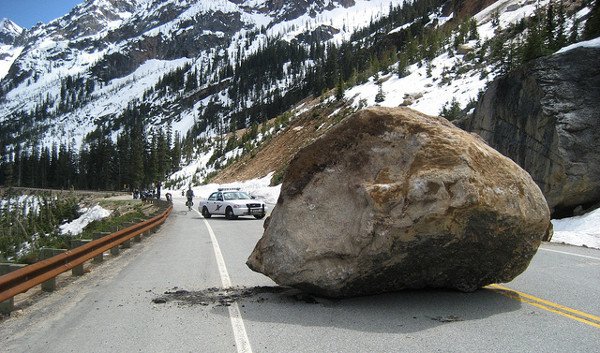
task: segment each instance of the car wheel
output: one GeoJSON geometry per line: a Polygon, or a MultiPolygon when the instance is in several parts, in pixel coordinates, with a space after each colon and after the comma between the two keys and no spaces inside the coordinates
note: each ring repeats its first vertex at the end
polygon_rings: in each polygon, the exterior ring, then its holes
{"type": "Polygon", "coordinates": [[[225,214],[225,216],[228,220],[232,220],[237,218],[234,213],[232,208],[231,207],[227,207],[225,214]]]}
{"type": "Polygon", "coordinates": [[[212,215],[209,212],[207,208],[207,207],[204,206],[201,213],[202,213],[203,217],[206,218],[211,218],[212,215]]]}
{"type": "Polygon", "coordinates": [[[265,214],[260,214],[262,215],[255,215],[253,216],[257,219],[261,219],[265,217],[265,214]]]}

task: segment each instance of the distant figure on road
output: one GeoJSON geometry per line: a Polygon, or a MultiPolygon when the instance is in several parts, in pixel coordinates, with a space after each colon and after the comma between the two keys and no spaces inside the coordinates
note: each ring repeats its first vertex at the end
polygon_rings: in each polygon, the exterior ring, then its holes
{"type": "Polygon", "coordinates": [[[193,205],[193,197],[195,196],[190,184],[190,186],[188,190],[187,189],[186,196],[187,200],[186,205],[187,205],[189,210],[191,210],[193,205]]]}

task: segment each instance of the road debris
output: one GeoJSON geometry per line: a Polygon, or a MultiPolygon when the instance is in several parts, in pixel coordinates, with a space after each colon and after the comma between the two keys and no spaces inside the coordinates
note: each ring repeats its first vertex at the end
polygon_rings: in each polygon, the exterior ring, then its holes
{"type": "Polygon", "coordinates": [[[293,300],[310,304],[319,304],[316,298],[310,295],[291,288],[276,286],[258,286],[256,287],[243,287],[221,288],[214,287],[205,289],[200,291],[189,291],[175,287],[170,290],[165,291],[162,296],[152,299],[152,302],[156,304],[162,304],[170,302],[177,302],[182,305],[219,306],[227,307],[241,300],[249,300],[258,303],[262,303],[269,300],[269,294],[276,295],[280,295],[281,299],[293,300]]]}

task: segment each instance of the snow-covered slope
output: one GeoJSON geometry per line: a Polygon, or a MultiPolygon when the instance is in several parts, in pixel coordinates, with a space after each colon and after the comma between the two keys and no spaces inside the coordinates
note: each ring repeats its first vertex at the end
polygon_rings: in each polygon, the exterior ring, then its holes
{"type": "MultiPolygon", "coordinates": [[[[299,34],[324,26],[331,27],[337,41],[349,38],[352,31],[385,14],[392,5],[401,4],[402,0],[291,1],[287,2],[272,1],[180,0],[158,1],[144,0],[92,0],[77,6],[68,14],[45,25],[35,27],[24,34],[23,47],[2,47],[5,60],[0,61],[1,91],[5,97],[0,102],[0,123],[7,121],[12,124],[42,107],[51,117],[37,120],[36,130],[44,132],[39,137],[41,144],[74,140],[78,146],[85,135],[96,128],[100,120],[104,122],[118,117],[126,108],[143,100],[144,92],[153,88],[163,76],[186,65],[206,76],[204,88],[219,83],[214,64],[224,65],[223,58],[229,58],[230,63],[254,53],[274,38],[292,39],[299,34]],[[86,93],[75,92],[75,99],[63,96],[67,78],[81,81],[86,93]]],[[[155,108],[151,121],[157,124],[169,122],[184,134],[194,123],[194,117],[200,107],[205,106],[210,99],[228,102],[226,94],[210,96],[202,95],[194,105],[167,114],[155,108]]],[[[176,91],[165,97],[152,97],[148,103],[156,107],[169,105],[179,98],[176,91]]]]}
{"type": "MultiPolygon", "coordinates": [[[[328,43],[345,44],[362,54],[357,47],[378,44],[388,50],[386,39],[401,48],[406,44],[408,34],[420,39],[430,30],[462,21],[450,11],[456,2],[435,2],[438,9],[423,1],[428,15],[419,15],[406,23],[394,21],[394,26],[371,27],[405,0],[321,0],[317,1],[217,0],[206,1],[194,0],[88,0],[63,17],[20,34],[17,43],[6,46],[6,61],[0,63],[0,138],[12,144],[19,143],[27,148],[58,143],[79,147],[87,134],[95,130],[116,137],[135,113],[141,115],[148,130],[169,125],[195,149],[184,158],[187,166],[172,178],[182,183],[201,182],[208,173],[214,172],[217,144],[221,143],[217,165],[222,166],[248,149],[240,146],[224,151],[225,135],[238,128],[245,128],[266,122],[313,93],[319,94],[333,85],[314,91],[305,83],[324,71],[329,55],[311,56],[305,53],[293,64],[291,56],[280,63],[274,74],[263,68],[264,61],[276,61],[280,50],[303,49],[307,52],[328,51],[328,43]],[[252,80],[261,82],[246,82],[236,72],[253,73],[252,80]],[[357,38],[356,31],[366,27],[370,31],[357,38]],[[292,103],[284,98],[291,92],[296,94],[292,103]],[[310,71],[319,65],[322,70],[310,71]]],[[[398,76],[395,63],[374,75],[373,65],[348,81],[365,83],[345,88],[344,96],[354,107],[375,105],[394,106],[405,105],[435,116],[452,101],[461,108],[468,107],[491,80],[503,71],[500,67],[479,57],[499,27],[505,28],[532,15],[536,8],[546,5],[549,1],[500,0],[475,15],[477,38],[456,46],[448,42],[429,59],[408,66],[405,75],[398,76]]],[[[368,56],[350,60],[369,62],[378,53],[364,49],[368,56]]],[[[566,28],[570,27],[574,19],[581,19],[588,13],[581,11],[567,21],[566,28]]],[[[341,76],[339,66],[336,72],[330,69],[328,77],[341,76]]],[[[465,0],[461,4],[474,5],[482,2],[465,0]]],[[[402,51],[392,51],[392,63],[402,51]]]]}
{"type": "Polygon", "coordinates": [[[6,19],[0,19],[0,45],[9,44],[14,44],[15,40],[23,33],[24,29],[19,26],[10,20],[5,18],[6,19]]]}
{"type": "MultiPolygon", "coordinates": [[[[429,65],[412,65],[407,69],[410,74],[402,78],[392,73],[383,76],[377,81],[372,78],[368,83],[354,87],[346,92],[346,98],[354,100],[356,106],[362,101],[369,105],[378,105],[391,107],[405,105],[429,115],[439,115],[443,107],[455,100],[464,108],[472,101],[477,99],[478,94],[500,73],[492,65],[484,68],[457,70],[466,63],[464,54],[454,52],[452,56],[445,52],[432,60],[429,65]],[[374,102],[379,89],[379,84],[386,98],[381,102],[374,102]],[[444,79],[452,71],[462,71],[461,74],[452,75],[451,79],[444,79]]],[[[503,28],[533,14],[537,6],[545,6],[549,0],[542,0],[536,3],[530,3],[519,6],[522,2],[514,0],[502,0],[495,3],[474,16],[478,24],[479,40],[472,40],[466,43],[467,52],[473,52],[478,45],[494,36],[494,32],[497,26],[493,25],[491,19],[493,13],[497,11],[499,15],[499,24],[503,28]]]]}
{"type": "MultiPolygon", "coordinates": [[[[387,106],[391,107],[405,105],[429,115],[439,115],[443,108],[450,105],[454,99],[464,109],[469,103],[477,100],[479,94],[487,85],[491,81],[501,73],[498,67],[490,64],[485,67],[474,67],[468,64],[465,54],[474,54],[481,48],[482,44],[494,37],[497,29],[507,27],[532,16],[537,9],[543,8],[549,4],[550,0],[531,1],[507,0],[500,0],[480,12],[473,17],[477,22],[477,29],[480,39],[470,41],[462,47],[467,49],[462,53],[448,51],[436,57],[427,65],[411,65],[407,70],[409,74],[401,79],[393,73],[386,74],[380,73],[380,80],[371,78],[368,83],[356,86],[346,92],[345,97],[353,100],[356,107],[360,104],[387,106]],[[376,95],[380,92],[379,85],[385,97],[382,102],[375,102],[376,95]],[[498,23],[494,24],[493,17],[497,14],[498,23]]],[[[589,13],[589,9],[585,8],[566,21],[566,28],[573,26],[573,20],[581,21],[589,13]]],[[[561,50],[584,45],[594,46],[597,40],[584,43],[578,43],[561,50]]]]}
{"type": "Polygon", "coordinates": [[[23,48],[16,44],[17,39],[20,37],[24,30],[13,22],[7,19],[2,19],[0,22],[0,81],[4,78],[17,57],[19,56],[23,48]]]}

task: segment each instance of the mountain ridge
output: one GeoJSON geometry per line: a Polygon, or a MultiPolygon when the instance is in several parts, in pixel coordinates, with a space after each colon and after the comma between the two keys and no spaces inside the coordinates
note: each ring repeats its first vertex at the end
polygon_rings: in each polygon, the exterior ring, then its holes
{"type": "MultiPolygon", "coordinates": [[[[10,116],[27,114],[43,104],[57,120],[70,121],[72,125],[82,126],[87,121],[88,128],[83,133],[75,129],[53,127],[50,136],[76,136],[79,145],[85,135],[95,127],[95,121],[77,119],[73,115],[96,117],[111,115],[116,118],[133,101],[134,96],[119,105],[119,109],[97,109],[84,103],[77,111],[57,112],[60,91],[55,88],[65,84],[62,80],[69,76],[94,82],[95,88],[110,86],[107,90],[116,91],[124,89],[119,80],[127,77],[131,80],[136,80],[138,76],[146,76],[149,72],[143,68],[152,60],[160,60],[164,66],[163,75],[179,67],[186,60],[197,68],[201,66],[206,72],[208,86],[216,83],[217,79],[213,73],[208,73],[208,65],[215,61],[234,60],[235,53],[243,46],[243,55],[251,55],[270,39],[279,35],[266,32],[284,31],[277,17],[290,10],[294,17],[298,15],[298,8],[308,11],[307,1],[289,2],[247,1],[242,2],[216,1],[207,2],[183,1],[158,3],[149,1],[117,1],[95,0],[79,5],[68,14],[45,25],[37,26],[26,33],[27,39],[22,51],[11,66],[1,84],[0,121],[10,116]],[[270,6],[277,10],[276,14],[264,15],[270,6]],[[245,5],[245,11],[239,4],[245,5]]],[[[330,8],[337,5],[338,1],[316,1],[311,6],[312,10],[317,5],[330,8]]],[[[57,140],[47,136],[40,138],[47,144],[57,140]]],[[[90,92],[90,101],[103,94],[90,92]]],[[[190,113],[187,122],[180,130],[189,129],[190,113]]],[[[347,6],[355,1],[341,1],[347,6]]],[[[107,102],[102,104],[105,108],[113,105],[107,102]]],[[[359,1],[363,5],[371,2],[359,1]]]]}
{"type": "MultiPolygon", "coordinates": [[[[30,41],[0,84],[0,144],[8,161],[23,156],[13,152],[18,148],[27,158],[50,146],[72,152],[76,163],[106,143],[110,150],[121,144],[132,153],[143,153],[144,184],[155,183],[166,175],[156,175],[155,144],[168,135],[170,149],[180,148],[181,158],[169,163],[169,173],[176,172],[183,160],[183,169],[171,177],[169,183],[177,185],[204,181],[226,165],[252,152],[261,143],[302,114],[319,115],[319,106],[347,102],[326,114],[339,117],[337,109],[355,110],[369,105],[409,106],[428,114],[450,117],[469,110],[488,81],[517,64],[522,57],[510,58],[517,44],[528,40],[529,27],[544,9],[532,4],[511,0],[497,2],[481,11],[474,19],[463,19],[454,14],[468,13],[486,5],[486,1],[469,0],[450,3],[442,0],[420,0],[400,6],[401,1],[242,1],[169,1],[163,2],[139,1],[120,8],[121,1],[94,0],[76,7],[69,15],[33,29],[26,36],[30,41]],[[70,33],[81,26],[90,30],[75,40],[68,40],[70,33]],[[316,101],[316,110],[300,103],[306,99],[316,101]],[[100,24],[110,23],[110,30],[93,30],[100,24]],[[285,12],[296,19],[284,22],[285,12]]],[[[570,27],[577,34],[586,15],[577,3],[562,27],[561,36],[570,27]]],[[[140,185],[139,173],[127,164],[129,176],[113,175],[115,185],[140,185]]]]}
{"type": "Polygon", "coordinates": [[[25,30],[19,26],[15,23],[9,19],[5,18],[0,19],[0,45],[13,45],[17,39],[25,30]]]}

